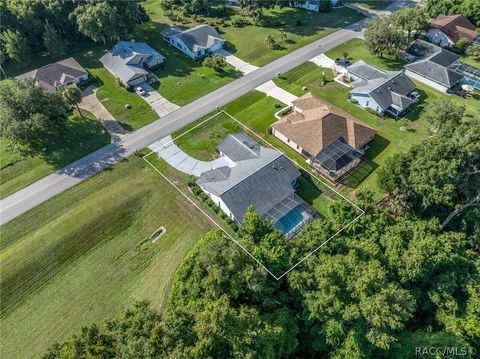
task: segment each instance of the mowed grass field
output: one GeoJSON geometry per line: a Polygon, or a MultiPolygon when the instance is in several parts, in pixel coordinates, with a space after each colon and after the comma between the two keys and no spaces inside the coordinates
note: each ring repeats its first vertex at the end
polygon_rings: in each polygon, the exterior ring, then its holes
{"type": "Polygon", "coordinates": [[[114,316],[132,301],[147,299],[160,311],[166,302],[174,272],[186,253],[211,226],[202,214],[197,211],[169,184],[142,159],[134,156],[111,169],[97,175],[41,205],[3,226],[0,244],[0,259],[2,271],[0,288],[2,294],[0,323],[2,330],[1,358],[37,358],[53,343],[93,322],[99,323],[114,316]],[[161,226],[166,227],[166,233],[153,244],[148,237],[161,226]]]}
{"type": "MultiPolygon", "coordinates": [[[[274,80],[279,86],[298,96],[310,91],[351,114],[358,119],[377,129],[377,134],[371,147],[366,153],[364,165],[354,172],[339,186],[340,190],[350,192],[366,187],[372,188],[377,193],[377,198],[381,198],[383,194],[378,187],[375,170],[384,163],[387,158],[401,152],[405,152],[413,145],[418,143],[428,135],[426,127],[420,118],[423,108],[437,99],[448,98],[466,107],[466,117],[480,115],[480,103],[478,93],[468,99],[455,96],[448,96],[416,81],[417,91],[421,96],[421,100],[412,107],[412,111],[402,118],[397,120],[388,117],[382,118],[376,116],[348,101],[348,88],[333,81],[333,73],[328,69],[323,69],[312,63],[308,62],[286,73],[274,80]],[[325,86],[321,85],[324,71],[328,81],[325,86]]],[[[402,69],[402,63],[381,59],[370,54],[363,46],[363,40],[354,39],[326,53],[331,58],[342,57],[343,52],[347,51],[352,62],[362,59],[369,63],[384,69],[402,69]]]]}
{"type": "Polygon", "coordinates": [[[92,114],[85,110],[82,110],[83,118],[81,118],[75,109],[69,118],[66,130],[61,138],[53,142],[40,154],[28,154],[16,149],[10,141],[4,138],[0,138],[0,198],[4,198],[22,188],[36,181],[62,167],[110,143],[110,136],[92,114]]]}

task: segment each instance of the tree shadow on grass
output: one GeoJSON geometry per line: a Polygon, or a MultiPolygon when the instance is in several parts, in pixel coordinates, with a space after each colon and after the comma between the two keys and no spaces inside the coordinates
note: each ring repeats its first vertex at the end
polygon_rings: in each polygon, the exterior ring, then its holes
{"type": "Polygon", "coordinates": [[[411,106],[410,111],[403,117],[406,119],[412,121],[417,121],[427,104],[428,94],[424,91],[418,88],[414,89],[420,96],[420,100],[416,103],[411,106]]]}
{"type": "Polygon", "coordinates": [[[87,118],[82,118],[78,116],[73,116],[67,123],[67,127],[63,135],[53,140],[48,148],[41,155],[44,160],[55,168],[59,169],[96,150],[110,143],[110,135],[105,131],[100,123],[94,118],[87,114],[87,118]]]}

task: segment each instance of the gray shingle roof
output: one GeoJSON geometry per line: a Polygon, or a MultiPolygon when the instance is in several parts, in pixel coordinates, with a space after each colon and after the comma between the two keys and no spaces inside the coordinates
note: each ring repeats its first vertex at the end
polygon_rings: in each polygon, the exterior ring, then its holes
{"type": "MultiPolygon", "coordinates": [[[[196,182],[201,188],[221,198],[238,221],[242,221],[248,206],[252,204],[260,215],[264,215],[276,205],[287,197],[294,194],[293,181],[301,175],[298,169],[279,151],[258,145],[258,155],[252,156],[242,151],[238,161],[232,168],[224,167],[203,173],[196,182]],[[248,157],[242,157],[245,153],[248,157]]],[[[249,136],[236,134],[237,137],[249,136]]],[[[229,141],[228,148],[233,143],[229,141]]],[[[236,148],[232,153],[237,154],[236,148]]]]}
{"type": "Polygon", "coordinates": [[[384,77],[389,73],[379,69],[369,64],[362,60],[360,60],[348,67],[348,72],[364,80],[371,80],[379,78],[384,77]]]}
{"type": "Polygon", "coordinates": [[[422,40],[416,40],[407,48],[406,53],[418,59],[404,67],[430,80],[440,84],[446,87],[451,87],[460,80],[462,76],[447,68],[457,61],[461,56],[435,45],[422,40]]]}
{"type": "Polygon", "coordinates": [[[242,132],[238,132],[240,133],[235,133],[228,136],[216,147],[220,152],[233,161],[238,161],[255,158],[260,155],[260,145],[255,141],[251,138],[242,132]]]}
{"type": "Polygon", "coordinates": [[[66,59],[46,65],[30,72],[17,76],[16,79],[32,78],[36,79],[40,85],[46,88],[50,92],[54,92],[57,87],[73,82],[76,79],[88,73],[74,58],[71,57],[66,59]]]}
{"type": "Polygon", "coordinates": [[[135,42],[119,41],[113,49],[100,58],[100,62],[119,78],[122,82],[126,83],[136,75],[146,75],[149,73],[140,64],[129,63],[138,56],[148,63],[158,57],[164,58],[165,57],[145,43],[135,42]]]}
{"type": "MultiPolygon", "coordinates": [[[[362,75],[370,77],[359,83],[352,83],[355,87],[350,91],[353,93],[362,93],[369,94],[380,107],[384,110],[393,105],[394,105],[400,110],[406,110],[414,102],[405,96],[415,89],[414,83],[402,72],[398,71],[383,71],[365,63],[364,63],[358,68],[362,69],[371,68],[368,70],[362,71],[362,75]]],[[[348,70],[350,74],[350,67],[349,67],[348,70]]]]}
{"type": "Polygon", "coordinates": [[[162,31],[162,35],[167,37],[174,36],[181,40],[190,51],[195,52],[202,48],[207,48],[211,47],[214,43],[220,41],[224,41],[218,32],[212,27],[206,24],[203,24],[196,27],[182,31],[177,27],[169,27],[162,31]]]}

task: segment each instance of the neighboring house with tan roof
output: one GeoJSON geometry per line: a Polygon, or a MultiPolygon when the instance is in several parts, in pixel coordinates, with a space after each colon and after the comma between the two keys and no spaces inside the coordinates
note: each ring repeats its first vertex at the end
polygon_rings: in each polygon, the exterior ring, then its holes
{"type": "Polygon", "coordinates": [[[427,36],[430,42],[443,47],[452,47],[462,38],[466,38],[471,42],[478,34],[475,25],[470,22],[464,15],[452,15],[450,16],[440,15],[429,24],[429,30],[427,36]]]}
{"type": "Polygon", "coordinates": [[[43,66],[39,68],[15,77],[18,81],[27,78],[32,78],[36,80],[37,84],[47,89],[48,92],[52,93],[64,88],[70,84],[77,84],[88,79],[89,76],[87,71],[72,57],[43,66]]]}
{"type": "Polygon", "coordinates": [[[362,123],[348,114],[309,92],[293,102],[293,110],[281,119],[272,125],[272,134],[297,152],[306,157],[310,165],[332,181],[337,182],[347,173],[357,166],[361,161],[361,157],[376,134],[376,130],[362,123]]]}

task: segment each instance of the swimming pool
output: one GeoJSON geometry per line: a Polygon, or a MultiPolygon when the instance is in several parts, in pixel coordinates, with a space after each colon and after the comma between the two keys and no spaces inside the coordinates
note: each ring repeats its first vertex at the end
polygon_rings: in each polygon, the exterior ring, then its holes
{"type": "Polygon", "coordinates": [[[292,232],[296,230],[304,224],[310,217],[310,216],[303,207],[299,205],[291,210],[282,217],[275,223],[275,227],[282,232],[287,236],[292,232]]]}

